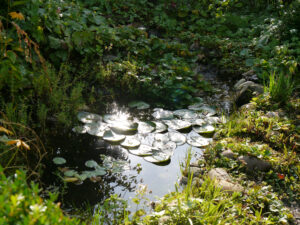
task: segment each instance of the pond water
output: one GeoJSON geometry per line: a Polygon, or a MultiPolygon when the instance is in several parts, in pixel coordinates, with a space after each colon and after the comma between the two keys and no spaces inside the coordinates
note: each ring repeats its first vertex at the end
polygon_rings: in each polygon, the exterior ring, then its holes
{"type": "MultiPolygon", "coordinates": [[[[192,161],[201,156],[203,152],[203,148],[212,141],[211,137],[218,123],[222,122],[221,114],[230,110],[230,103],[224,104],[229,95],[229,87],[214,77],[212,81],[216,90],[215,96],[206,96],[187,109],[172,111],[161,109],[148,108],[147,104],[139,102],[129,104],[133,109],[129,109],[128,105],[123,106],[113,103],[110,107],[100,114],[91,114],[84,112],[78,113],[79,126],[75,126],[73,130],[65,133],[56,134],[49,138],[49,143],[55,151],[52,161],[47,162],[44,182],[51,188],[60,191],[60,200],[64,203],[63,207],[66,211],[87,206],[93,207],[101,203],[112,194],[117,194],[125,199],[133,198],[140,185],[145,185],[148,191],[146,197],[153,201],[169,192],[174,191],[181,175],[180,169],[186,157],[188,149],[192,148],[193,157],[192,161]],[[166,130],[161,123],[168,125],[166,130]],[[207,102],[214,103],[208,106],[207,102]],[[148,148],[140,148],[144,145],[148,148]],[[183,142],[180,133],[184,138],[183,142]],[[215,97],[215,101],[210,100],[215,97]]],[[[207,72],[207,79],[213,77],[207,72]]]]}

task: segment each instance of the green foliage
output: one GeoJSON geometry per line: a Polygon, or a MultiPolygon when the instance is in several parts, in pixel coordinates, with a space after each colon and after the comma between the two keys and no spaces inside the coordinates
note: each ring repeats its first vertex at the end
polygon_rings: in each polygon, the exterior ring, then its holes
{"type": "Polygon", "coordinates": [[[268,88],[266,89],[269,91],[271,98],[273,101],[281,103],[286,104],[287,102],[290,98],[293,92],[294,86],[292,79],[290,76],[285,76],[282,74],[281,73],[278,77],[274,74],[273,74],[268,78],[270,79],[268,88]]]}
{"type": "Polygon", "coordinates": [[[48,200],[43,200],[39,195],[40,190],[37,184],[32,183],[29,185],[27,185],[26,174],[24,171],[16,171],[15,176],[7,177],[4,175],[2,167],[0,167],[0,174],[1,178],[0,185],[0,200],[1,204],[0,211],[0,223],[4,225],[9,224],[69,224],[82,224],[79,220],[69,218],[63,215],[58,203],[56,204],[54,203],[57,196],[53,194],[50,195],[48,200]]]}

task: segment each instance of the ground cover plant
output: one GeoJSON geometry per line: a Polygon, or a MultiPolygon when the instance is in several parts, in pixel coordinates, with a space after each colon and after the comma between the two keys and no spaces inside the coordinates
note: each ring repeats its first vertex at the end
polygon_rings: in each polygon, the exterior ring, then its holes
{"type": "MultiPolygon", "coordinates": [[[[281,202],[275,208],[271,205],[279,199],[290,205],[299,199],[299,115],[299,77],[300,45],[299,35],[300,13],[300,0],[282,1],[203,0],[199,1],[177,0],[80,1],[40,0],[17,1],[5,0],[0,10],[0,105],[1,117],[0,126],[1,138],[0,142],[1,166],[8,177],[18,168],[27,168],[27,177],[38,179],[42,166],[41,160],[51,156],[51,150],[45,146],[38,136],[45,140],[51,127],[69,130],[76,120],[76,113],[81,109],[95,110],[116,99],[127,101],[138,98],[155,105],[173,109],[186,107],[203,92],[208,95],[215,90],[204,79],[197,69],[202,64],[207,64],[216,68],[223,77],[239,79],[244,72],[251,71],[255,74],[254,79],[265,86],[265,94],[253,99],[250,108],[245,108],[233,115],[228,123],[218,133],[220,139],[206,150],[205,169],[223,167],[240,179],[245,186],[249,179],[256,184],[251,185],[247,193],[254,202],[251,211],[244,213],[239,211],[246,200],[237,195],[229,196],[212,187],[210,181],[205,180],[205,184],[218,196],[222,196],[237,207],[238,214],[235,218],[223,201],[212,203],[212,196],[205,196],[203,187],[193,193],[195,199],[202,196],[206,204],[213,204],[212,209],[218,211],[220,220],[225,223],[222,213],[236,222],[255,220],[259,223],[267,223],[263,218],[272,223],[292,221],[288,213],[280,212],[281,202]],[[251,174],[244,165],[235,160],[231,160],[221,155],[223,149],[231,149],[237,156],[246,155],[268,161],[272,167],[271,171],[251,174]],[[259,206],[261,197],[260,192],[271,193],[264,201],[265,206],[259,206]],[[262,188],[268,184],[272,190],[262,188]],[[260,178],[264,183],[258,182],[260,178]]],[[[171,219],[174,223],[189,223],[208,219],[204,223],[211,223],[210,215],[200,213],[193,217],[199,199],[191,202],[183,199],[186,194],[179,192],[166,197],[166,201],[186,202],[188,210],[179,203],[174,209],[179,216],[171,219]]],[[[150,223],[156,223],[159,216],[144,219],[150,223]]],[[[15,181],[20,190],[28,188],[15,181]]],[[[55,209],[55,215],[64,220],[61,214],[55,209]]],[[[168,215],[172,214],[171,207],[164,212],[168,215]]],[[[2,180],[4,187],[6,181],[9,177],[2,180]]],[[[158,211],[166,206],[162,203],[158,211]]],[[[37,193],[36,189],[32,187],[33,192],[37,193]]],[[[42,218],[47,220],[48,216],[42,218]]]]}

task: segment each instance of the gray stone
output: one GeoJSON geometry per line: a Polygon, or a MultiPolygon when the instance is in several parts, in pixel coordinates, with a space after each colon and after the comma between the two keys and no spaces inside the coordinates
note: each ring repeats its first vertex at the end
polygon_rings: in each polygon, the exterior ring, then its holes
{"type": "Polygon", "coordinates": [[[182,176],[179,181],[180,185],[186,185],[188,182],[188,177],[184,176],[182,176]]]}
{"type": "Polygon", "coordinates": [[[251,102],[252,103],[245,104],[241,106],[241,109],[247,111],[247,110],[251,111],[255,109],[256,109],[256,104],[251,102]]]}
{"type": "Polygon", "coordinates": [[[241,79],[234,85],[234,89],[238,90],[239,88],[238,87],[243,83],[247,81],[245,79],[241,79]]]}
{"type": "Polygon", "coordinates": [[[190,167],[199,167],[198,161],[196,162],[194,162],[190,164],[190,167]]]}
{"type": "Polygon", "coordinates": [[[190,173],[193,173],[193,177],[198,177],[202,174],[202,170],[200,168],[196,167],[190,167],[190,173]]]}
{"type": "Polygon", "coordinates": [[[219,186],[222,190],[230,193],[237,192],[243,192],[243,187],[240,185],[234,182],[227,172],[222,168],[214,168],[216,169],[211,169],[208,173],[208,177],[213,180],[215,180],[217,186],[219,186]]]}
{"type": "Polygon", "coordinates": [[[241,156],[237,159],[246,166],[248,170],[252,170],[267,171],[271,168],[271,164],[270,163],[252,156],[241,156]]]}
{"type": "Polygon", "coordinates": [[[192,186],[200,187],[204,182],[203,180],[197,177],[193,178],[192,182],[192,186]]]}
{"type": "Polygon", "coordinates": [[[278,118],[279,117],[279,113],[278,112],[274,112],[270,111],[266,113],[266,117],[270,118],[274,118],[274,117],[278,118]]]}
{"type": "Polygon", "coordinates": [[[263,93],[264,92],[264,88],[262,85],[258,84],[255,83],[251,81],[247,81],[243,82],[241,82],[245,80],[241,79],[240,81],[235,84],[236,93],[235,94],[235,103],[239,106],[243,105],[249,102],[253,97],[263,93]]]}
{"type": "Polygon", "coordinates": [[[227,158],[231,159],[235,159],[236,158],[236,154],[234,153],[230,150],[226,150],[222,152],[221,155],[227,158]]]}

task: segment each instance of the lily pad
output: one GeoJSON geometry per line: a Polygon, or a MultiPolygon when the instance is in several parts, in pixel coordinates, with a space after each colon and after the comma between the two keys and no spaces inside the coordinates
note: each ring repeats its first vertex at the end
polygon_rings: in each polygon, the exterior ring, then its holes
{"type": "Polygon", "coordinates": [[[103,121],[109,124],[112,124],[116,122],[124,121],[128,120],[126,118],[122,119],[120,119],[120,115],[116,114],[105,114],[103,117],[103,121]]]}
{"type": "Polygon", "coordinates": [[[141,144],[143,145],[138,146],[140,147],[136,149],[131,149],[128,151],[132,154],[140,156],[149,156],[153,154],[152,148],[151,146],[145,145],[141,144]]]}
{"type": "Polygon", "coordinates": [[[159,119],[166,120],[173,119],[174,117],[173,113],[170,111],[162,109],[156,109],[156,110],[152,115],[155,119],[159,119]]]}
{"type": "Polygon", "coordinates": [[[192,105],[188,106],[188,109],[196,111],[201,111],[201,108],[204,104],[200,102],[198,103],[196,103],[192,105]]]}
{"type": "Polygon", "coordinates": [[[86,126],[78,125],[80,126],[75,126],[73,129],[72,127],[72,131],[76,133],[83,134],[87,132],[87,130],[86,126]]]}
{"type": "Polygon", "coordinates": [[[152,163],[163,163],[169,161],[172,155],[173,154],[167,154],[163,152],[159,151],[156,151],[152,154],[154,155],[144,157],[144,161],[145,160],[152,163]]]}
{"type": "Polygon", "coordinates": [[[138,147],[141,143],[137,137],[131,136],[127,136],[125,140],[121,143],[121,147],[122,146],[126,148],[134,148],[138,147]]]}
{"type": "Polygon", "coordinates": [[[110,142],[120,142],[124,140],[125,138],[125,136],[124,135],[120,135],[115,133],[110,130],[107,130],[104,132],[103,139],[110,142]]]}
{"type": "Polygon", "coordinates": [[[90,168],[97,168],[99,166],[97,162],[93,160],[89,160],[85,162],[85,166],[86,166],[90,168]]]}
{"type": "Polygon", "coordinates": [[[114,122],[110,125],[111,129],[117,133],[127,134],[131,132],[135,132],[136,131],[138,127],[138,123],[136,123],[129,121],[117,121],[119,122],[114,122]]]}
{"type": "Polygon", "coordinates": [[[79,178],[75,177],[65,177],[64,180],[66,182],[70,182],[68,183],[72,182],[76,182],[79,181],[79,178]]]}
{"type": "Polygon", "coordinates": [[[168,133],[169,137],[171,141],[176,143],[178,145],[183,145],[186,141],[186,136],[182,134],[179,132],[174,132],[176,131],[172,132],[172,131],[168,133]]]}
{"type": "Polygon", "coordinates": [[[180,130],[187,129],[191,127],[191,123],[187,121],[176,119],[171,119],[173,120],[168,120],[164,122],[168,125],[168,127],[174,130],[180,130]]]}
{"type": "Polygon", "coordinates": [[[201,106],[199,111],[203,112],[201,113],[207,116],[212,116],[216,114],[216,110],[213,108],[209,106],[205,105],[202,106],[202,108],[201,106]]]}
{"type": "Polygon", "coordinates": [[[79,112],[77,115],[78,120],[84,123],[92,123],[97,121],[101,121],[102,119],[103,118],[99,115],[87,112],[79,112]]]}
{"type": "Polygon", "coordinates": [[[136,108],[140,110],[147,109],[151,106],[150,105],[142,101],[133,101],[131,102],[127,105],[131,108],[136,108]]]}
{"type": "Polygon", "coordinates": [[[87,133],[91,135],[99,137],[103,137],[105,131],[109,129],[107,124],[102,122],[98,122],[94,123],[91,123],[86,125],[87,129],[87,133]]]}
{"type": "Polygon", "coordinates": [[[61,165],[66,163],[66,160],[64,158],[60,157],[55,157],[54,159],[53,157],[53,162],[58,165],[61,165]]]}
{"type": "Polygon", "coordinates": [[[193,129],[195,132],[202,134],[212,134],[215,130],[214,126],[213,126],[210,124],[206,124],[202,126],[194,126],[193,129]]]}
{"type": "Polygon", "coordinates": [[[155,133],[146,133],[144,134],[137,134],[138,139],[140,140],[141,144],[152,146],[152,144],[154,141],[155,133]]]}
{"type": "Polygon", "coordinates": [[[68,170],[64,172],[64,176],[68,177],[72,177],[77,174],[78,174],[78,172],[74,170],[68,170]]]}
{"type": "Polygon", "coordinates": [[[194,112],[194,111],[186,109],[179,109],[181,110],[177,110],[173,112],[174,115],[181,118],[182,119],[192,119],[197,117],[198,116],[197,113],[194,112]]]}
{"type": "Polygon", "coordinates": [[[196,125],[201,126],[206,123],[204,119],[199,118],[197,119],[196,119],[192,121],[189,121],[193,124],[191,125],[196,125]]]}
{"type": "Polygon", "coordinates": [[[198,147],[204,147],[209,145],[211,141],[211,139],[202,137],[202,136],[197,133],[193,132],[192,132],[188,135],[187,139],[187,143],[193,146],[198,147]]]}
{"type": "Polygon", "coordinates": [[[157,135],[156,133],[154,137],[155,141],[156,141],[164,143],[167,143],[169,141],[169,137],[168,134],[163,134],[157,133],[157,135]]]}
{"type": "Polygon", "coordinates": [[[156,121],[154,122],[156,126],[156,128],[155,132],[157,133],[161,133],[167,130],[168,126],[167,128],[167,125],[162,122],[156,121]]]}
{"type": "Polygon", "coordinates": [[[150,133],[154,131],[156,126],[155,123],[151,122],[152,121],[148,121],[146,122],[139,122],[138,125],[139,123],[138,128],[138,132],[142,134],[150,133]]]}

